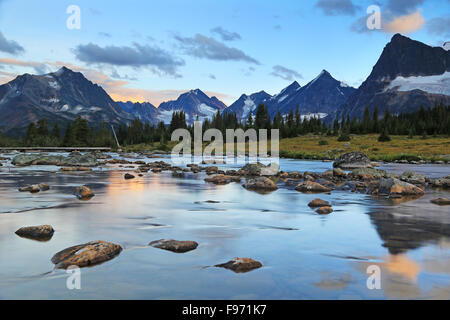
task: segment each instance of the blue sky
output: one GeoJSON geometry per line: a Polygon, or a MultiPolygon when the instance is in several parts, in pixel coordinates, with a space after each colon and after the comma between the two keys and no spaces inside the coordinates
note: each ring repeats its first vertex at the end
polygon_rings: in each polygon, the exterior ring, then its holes
{"type": "Polygon", "coordinates": [[[115,99],[153,102],[157,107],[161,101],[173,99],[186,90],[199,88],[211,95],[216,95],[229,105],[243,93],[248,94],[262,90],[274,95],[294,80],[303,85],[318,75],[322,69],[328,70],[335,78],[357,87],[367,77],[386,44],[395,32],[400,32],[414,39],[436,46],[450,39],[450,0],[385,0],[381,1],[323,0],[312,1],[284,0],[273,1],[235,0],[219,1],[205,0],[125,1],[43,0],[39,1],[19,0],[0,0],[0,83],[4,83],[23,73],[44,73],[54,71],[63,65],[85,74],[90,80],[100,84],[115,99]],[[365,27],[367,7],[373,4],[380,6],[383,24],[381,30],[369,30],[365,27]],[[69,5],[76,5],[80,8],[81,29],[67,29],[66,22],[70,15],[65,12],[69,5]]]}

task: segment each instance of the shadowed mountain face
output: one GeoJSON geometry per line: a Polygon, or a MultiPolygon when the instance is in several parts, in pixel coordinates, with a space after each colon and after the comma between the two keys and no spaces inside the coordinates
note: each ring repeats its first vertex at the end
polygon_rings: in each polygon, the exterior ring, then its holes
{"type": "Polygon", "coordinates": [[[146,102],[142,103],[134,103],[130,101],[124,102],[119,101],[117,103],[124,111],[128,113],[134,118],[140,119],[143,123],[149,123],[155,125],[158,123],[158,109],[150,103],[146,102]]]}
{"type": "Polygon", "coordinates": [[[215,97],[211,97],[211,98],[199,89],[195,89],[185,93],[179,96],[177,100],[165,102],[161,103],[158,109],[158,120],[166,123],[170,123],[173,112],[183,110],[186,114],[186,119],[188,123],[193,123],[197,117],[201,120],[212,117],[218,110],[222,110],[226,108],[226,105],[221,101],[215,97]]]}
{"type": "Polygon", "coordinates": [[[295,81],[284,89],[277,95],[271,96],[263,91],[253,94],[249,96],[243,95],[227,109],[227,112],[234,112],[238,115],[238,119],[247,120],[250,108],[255,115],[257,106],[262,103],[268,106],[271,117],[274,117],[279,111],[283,116],[292,111],[295,112],[298,107],[302,115],[314,115],[318,117],[324,117],[329,114],[335,114],[350,95],[354,93],[356,89],[349,86],[344,83],[333,78],[329,72],[323,70],[317,77],[306,85],[302,87],[295,81]]]}
{"type": "Polygon", "coordinates": [[[33,75],[25,74],[20,76],[8,83],[0,86],[0,126],[3,132],[7,132],[11,134],[22,134],[30,122],[36,121],[42,118],[48,119],[50,123],[58,122],[63,124],[80,116],[86,119],[91,125],[98,127],[105,121],[111,124],[116,124],[129,121],[132,117],[120,108],[101,87],[86,79],[82,74],[63,67],[56,72],[44,75],[33,75]]]}
{"type": "Polygon", "coordinates": [[[269,105],[269,111],[273,117],[279,111],[284,114],[294,111],[299,107],[301,114],[332,114],[339,110],[342,104],[346,101],[348,97],[356,91],[356,89],[347,85],[344,83],[333,78],[329,72],[323,70],[317,77],[306,85],[301,87],[295,82],[270,100],[269,105]]]}
{"type": "Polygon", "coordinates": [[[229,113],[236,113],[238,120],[242,121],[246,121],[248,118],[250,113],[254,113],[259,104],[264,104],[268,102],[271,97],[269,94],[264,91],[260,91],[249,96],[245,94],[241,95],[241,97],[231,105],[228,108],[224,109],[224,112],[229,113]]]}
{"type": "Polygon", "coordinates": [[[450,52],[441,47],[431,47],[418,41],[412,40],[397,33],[385,47],[378,61],[369,76],[343,106],[340,114],[349,114],[351,118],[356,117],[362,118],[365,107],[368,106],[371,113],[376,106],[380,109],[380,114],[384,113],[386,107],[388,106],[391,112],[397,114],[417,111],[422,106],[426,108],[433,106],[435,102],[439,103],[441,99],[446,104],[450,103],[450,52]]]}

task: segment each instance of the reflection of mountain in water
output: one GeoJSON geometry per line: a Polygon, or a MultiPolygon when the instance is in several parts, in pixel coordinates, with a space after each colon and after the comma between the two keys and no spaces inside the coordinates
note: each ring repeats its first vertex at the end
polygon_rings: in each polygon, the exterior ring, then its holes
{"type": "Polygon", "coordinates": [[[391,254],[399,254],[411,249],[416,249],[428,243],[436,243],[446,238],[450,238],[450,216],[448,213],[448,208],[431,204],[430,200],[435,197],[431,194],[427,194],[423,197],[412,201],[402,203],[389,201],[384,202],[380,207],[373,208],[369,213],[372,222],[375,226],[380,238],[384,241],[383,246],[387,247],[391,254]]]}

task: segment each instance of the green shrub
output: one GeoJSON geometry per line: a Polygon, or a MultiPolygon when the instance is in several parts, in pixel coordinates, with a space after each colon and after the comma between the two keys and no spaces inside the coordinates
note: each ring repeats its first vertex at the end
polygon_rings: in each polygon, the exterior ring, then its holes
{"type": "Polygon", "coordinates": [[[318,144],[321,145],[328,145],[329,144],[327,140],[319,140],[318,144]]]}

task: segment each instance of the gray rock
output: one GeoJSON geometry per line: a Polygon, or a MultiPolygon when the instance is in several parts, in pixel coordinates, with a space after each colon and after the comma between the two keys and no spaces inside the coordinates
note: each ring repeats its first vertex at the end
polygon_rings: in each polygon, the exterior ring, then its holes
{"type": "Polygon", "coordinates": [[[170,239],[161,239],[159,240],[150,242],[149,245],[153,247],[178,253],[183,253],[194,250],[198,247],[198,243],[194,241],[181,241],[170,239]]]}
{"type": "Polygon", "coordinates": [[[233,271],[237,273],[243,273],[251,271],[259,268],[263,266],[262,265],[259,261],[254,260],[250,258],[237,258],[237,257],[225,263],[216,265],[216,267],[219,267],[228,269],[233,271]]]}
{"type": "Polygon", "coordinates": [[[370,160],[364,153],[360,152],[352,152],[341,155],[338,159],[336,159],[333,164],[333,167],[337,168],[348,169],[364,168],[371,167],[371,162],[370,160]]]}

